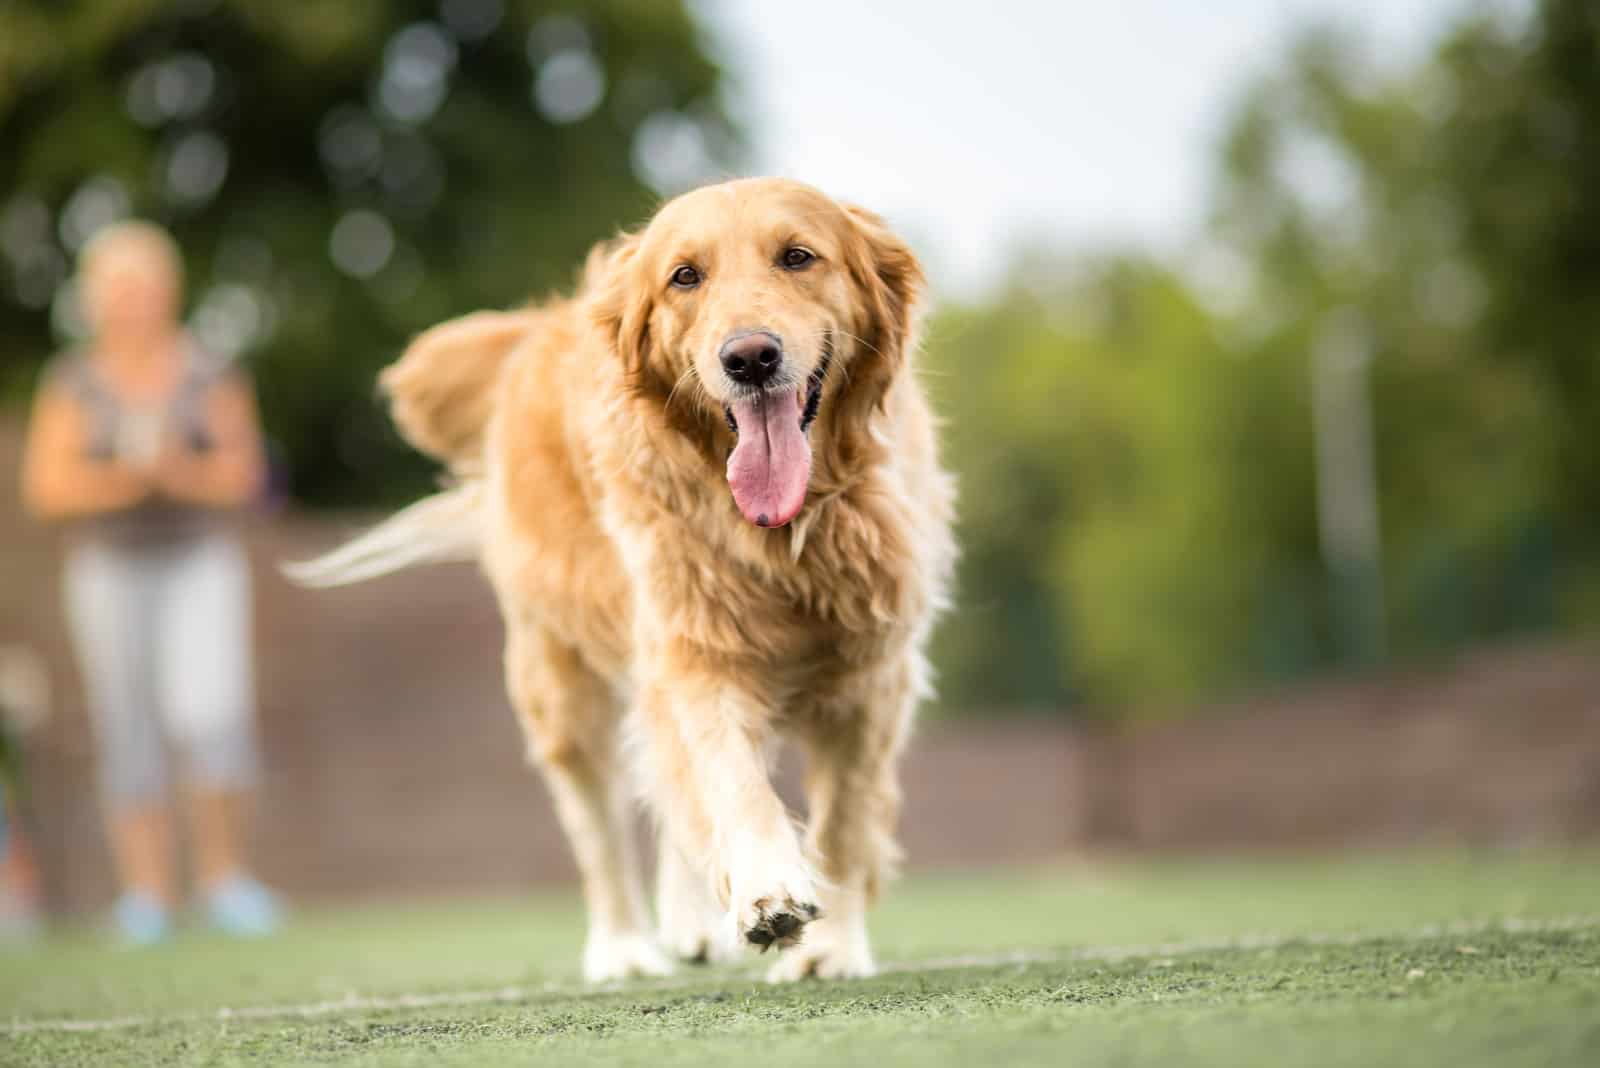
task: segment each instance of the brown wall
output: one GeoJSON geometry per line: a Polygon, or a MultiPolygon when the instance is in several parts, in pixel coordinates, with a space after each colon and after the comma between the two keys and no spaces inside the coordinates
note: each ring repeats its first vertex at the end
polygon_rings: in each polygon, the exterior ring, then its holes
{"type": "MultiPolygon", "coordinates": [[[[1443,837],[1488,844],[1592,835],[1600,830],[1600,661],[1593,646],[1498,651],[1437,669],[1254,699],[1187,722],[1117,737],[1075,730],[1063,721],[972,720],[926,726],[908,758],[904,837],[913,866],[945,866],[1047,859],[1081,848],[1236,848],[1384,843],[1443,837]]],[[[275,563],[329,547],[351,524],[289,516],[248,531],[257,573],[260,721],[267,768],[258,834],[265,875],[300,899],[504,889],[571,877],[572,869],[542,790],[522,761],[521,740],[499,686],[499,621],[483,581],[466,567],[421,569],[351,589],[319,593],[296,590],[276,575],[275,563]]],[[[25,641],[49,655],[60,691],[56,718],[29,743],[34,784],[32,811],[52,901],[71,912],[101,905],[110,897],[109,872],[96,824],[90,743],[57,610],[56,545],[15,513],[16,429],[0,426],[0,643],[25,641]]]]}
{"type": "Polygon", "coordinates": [[[1485,650],[1453,662],[1364,680],[1337,682],[1219,707],[1206,715],[1101,744],[1108,758],[1097,777],[1103,823],[1098,838],[1139,848],[1388,844],[1443,838],[1471,845],[1506,846],[1600,834],[1600,647],[1577,643],[1485,650]]]}

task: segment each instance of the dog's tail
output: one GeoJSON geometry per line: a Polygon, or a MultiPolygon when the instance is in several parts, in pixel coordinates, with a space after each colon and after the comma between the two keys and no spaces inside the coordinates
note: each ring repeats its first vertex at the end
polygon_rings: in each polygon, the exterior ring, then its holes
{"type": "Polygon", "coordinates": [[[305,587],[323,588],[353,584],[389,574],[418,564],[446,562],[470,562],[478,559],[481,545],[481,504],[483,489],[481,481],[473,480],[423,499],[399,512],[344,545],[316,559],[283,565],[283,571],[291,580],[305,587]]]}
{"type": "Polygon", "coordinates": [[[512,311],[481,311],[437,325],[416,338],[399,360],[382,372],[378,383],[390,402],[392,418],[403,437],[417,449],[447,463],[460,474],[474,473],[480,464],[486,434],[503,371],[512,352],[536,325],[539,313],[532,308],[512,311]]]}
{"type": "Polygon", "coordinates": [[[396,425],[409,444],[449,465],[459,480],[456,486],[417,502],[339,548],[315,560],[284,565],[284,573],[301,586],[328,587],[357,583],[423,563],[477,560],[481,548],[482,458],[486,433],[502,373],[512,352],[535,324],[537,312],[529,309],[509,312],[480,312],[435,326],[418,337],[398,361],[382,373],[379,384],[388,396],[396,425]]]}

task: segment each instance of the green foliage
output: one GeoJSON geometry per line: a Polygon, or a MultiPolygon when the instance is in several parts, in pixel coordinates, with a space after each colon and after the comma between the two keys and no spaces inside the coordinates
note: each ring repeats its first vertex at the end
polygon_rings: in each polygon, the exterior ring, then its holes
{"type": "Polygon", "coordinates": [[[1425,655],[1481,639],[1600,620],[1600,196],[1600,10],[1584,0],[1545,0],[1530,21],[1468,18],[1415,69],[1381,71],[1352,36],[1325,26],[1304,33],[1284,63],[1241,96],[1220,146],[1214,209],[1199,257],[1174,267],[1115,255],[1025,262],[1003,294],[981,306],[949,309],[934,321],[929,355],[951,427],[949,456],[964,476],[962,610],[941,637],[947,703],[959,708],[991,702],[1053,707],[1077,698],[1116,711],[1364,662],[1374,648],[1349,623],[1348,580],[1330,573],[1319,544],[1311,361],[1318,348],[1348,334],[1369,354],[1382,551],[1383,617],[1390,656],[1425,655]]]}
{"type": "MultiPolygon", "coordinates": [[[[1573,182],[1588,165],[1575,155],[1512,153],[1514,167],[1495,146],[1517,141],[1541,91],[1560,97],[1575,141],[1600,136],[1600,100],[1577,73],[1549,85],[1543,53],[1584,19],[1589,48],[1600,48],[1586,5],[1552,2],[1527,26],[1475,19],[1462,25],[1420,69],[1386,77],[1374,74],[1356,42],[1326,29],[1305,35],[1286,68],[1247,97],[1226,142],[1215,234],[1251,267],[1252,282],[1239,327],[1296,359],[1338,325],[1356,323],[1370,346],[1389,624],[1394,650],[1403,654],[1578,618],[1576,606],[1559,606],[1552,588],[1560,553],[1571,576],[1598,545],[1589,501],[1600,488],[1593,432],[1597,396],[1574,368],[1575,354],[1593,350],[1597,320],[1568,313],[1574,285],[1542,265],[1566,242],[1600,242],[1600,215],[1584,216],[1553,190],[1573,182]],[[1490,159],[1540,177],[1500,175],[1490,159]],[[1537,299],[1525,287],[1534,274],[1543,278],[1537,299]]],[[[1576,271],[1600,271],[1599,256],[1565,256],[1576,271]]]]}
{"type": "MultiPolygon", "coordinates": [[[[1580,0],[1542,0],[1531,26],[1522,34],[1491,22],[1472,24],[1445,45],[1438,63],[1454,93],[1455,111],[1435,129],[1441,179],[1458,214],[1462,251],[1484,279],[1483,335],[1486,349],[1504,377],[1525,381],[1539,408],[1539,438],[1546,460],[1533,475],[1563,544],[1590,561],[1600,556],[1600,304],[1600,74],[1600,8],[1580,0]]],[[[1569,599],[1566,614],[1600,614],[1600,586],[1590,574],[1582,596],[1569,599]]]]}
{"type": "Polygon", "coordinates": [[[937,320],[930,345],[931,383],[949,423],[947,448],[963,484],[961,611],[941,638],[946,700],[957,707],[991,699],[1050,707],[1080,695],[1118,702],[1181,695],[1234,683],[1271,654],[1256,649],[1267,604],[1261,576],[1310,566],[1311,460],[1303,382],[1290,364],[1227,347],[1212,319],[1175,274],[1146,260],[1110,259],[1067,272],[1042,260],[1025,265],[1010,293],[992,307],[950,310],[937,320]]]}
{"type": "Polygon", "coordinates": [[[33,0],[0,5],[0,196],[5,241],[0,260],[0,394],[20,397],[53,341],[46,309],[82,230],[123,208],[169,224],[187,252],[197,320],[223,348],[244,347],[258,378],[269,432],[287,449],[298,495],[312,502],[347,504],[401,499],[429,485],[428,466],[397,444],[372,396],[373,377],[412,333],[452,314],[515,303],[567,283],[591,242],[649,213],[656,190],[691,180],[737,151],[735,136],[714,98],[720,77],[682,3],[593,0],[578,5],[534,0],[409,0],[380,4],[328,3],[321,0],[110,0],[68,5],[33,0]]]}

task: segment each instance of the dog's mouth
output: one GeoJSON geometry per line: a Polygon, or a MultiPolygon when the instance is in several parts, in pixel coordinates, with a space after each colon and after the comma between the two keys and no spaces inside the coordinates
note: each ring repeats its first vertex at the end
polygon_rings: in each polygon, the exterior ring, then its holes
{"type": "Polygon", "coordinates": [[[727,478],[736,503],[743,517],[760,527],[779,527],[793,520],[803,506],[810,474],[811,450],[806,435],[820,408],[824,383],[833,353],[830,343],[824,347],[822,359],[801,390],[767,387],[740,395],[724,405],[724,415],[738,441],[727,462],[727,478]]]}

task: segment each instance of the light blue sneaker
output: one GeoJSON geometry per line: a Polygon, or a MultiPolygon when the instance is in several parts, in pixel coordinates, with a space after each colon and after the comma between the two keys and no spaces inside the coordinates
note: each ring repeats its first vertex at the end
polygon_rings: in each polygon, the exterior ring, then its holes
{"type": "Polygon", "coordinates": [[[235,875],[215,886],[206,894],[206,908],[212,927],[229,935],[246,938],[262,937],[275,933],[282,924],[282,909],[275,895],[255,879],[247,875],[235,875]]]}
{"type": "Polygon", "coordinates": [[[158,944],[170,937],[172,928],[168,910],[159,902],[146,894],[136,891],[130,891],[123,894],[116,902],[113,909],[113,920],[121,939],[130,946],[146,946],[158,944]]]}

